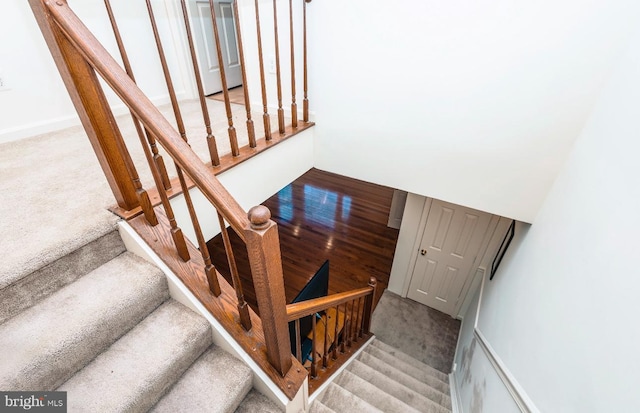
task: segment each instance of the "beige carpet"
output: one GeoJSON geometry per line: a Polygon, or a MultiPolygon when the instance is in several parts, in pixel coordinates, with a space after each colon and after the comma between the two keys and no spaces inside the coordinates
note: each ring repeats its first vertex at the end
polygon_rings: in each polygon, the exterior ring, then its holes
{"type": "MultiPolygon", "coordinates": [[[[0,289],[54,260],[59,258],[113,229],[118,219],[105,208],[115,203],[108,185],[82,127],[78,126],[0,145],[0,191],[3,197],[0,205],[1,229],[0,246],[3,256],[0,262],[0,289]]],[[[198,100],[193,100],[180,103],[189,141],[194,151],[206,162],[210,162],[206,140],[206,133],[198,100]]],[[[153,181],[129,114],[117,118],[144,187],[153,187],[153,181]]],[[[231,152],[227,132],[227,119],[222,102],[206,99],[220,155],[231,152]]],[[[237,132],[240,147],[247,144],[246,113],[243,106],[233,105],[233,119],[237,132]]],[[[260,114],[256,114],[254,120],[257,137],[264,136],[260,114]]],[[[173,114],[169,104],[160,108],[164,115],[175,124],[173,114]]],[[[165,161],[170,175],[175,176],[173,162],[166,156],[165,161]]]]}
{"type": "Polygon", "coordinates": [[[452,318],[448,315],[418,303],[385,290],[373,314],[371,329],[379,340],[447,374],[451,372],[460,326],[460,321],[452,318]]]}

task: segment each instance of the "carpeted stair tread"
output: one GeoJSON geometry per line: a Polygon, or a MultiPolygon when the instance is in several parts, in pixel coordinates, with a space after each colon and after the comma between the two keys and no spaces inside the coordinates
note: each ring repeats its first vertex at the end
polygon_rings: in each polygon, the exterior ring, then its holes
{"type": "Polygon", "coordinates": [[[445,393],[449,393],[449,387],[448,383],[431,374],[432,370],[429,366],[423,363],[417,364],[409,364],[374,346],[368,346],[365,350],[366,353],[407,374],[445,393]]]}
{"type": "Polygon", "coordinates": [[[382,412],[380,410],[354,394],[340,386],[334,383],[330,383],[329,385],[320,397],[320,402],[337,413],[350,412],[366,412],[370,413],[377,412],[382,412]]]}
{"type": "Polygon", "coordinates": [[[311,405],[310,410],[309,408],[309,413],[336,413],[336,412],[322,403],[318,400],[315,400],[311,405]]]}
{"type": "Polygon", "coordinates": [[[69,411],[78,412],[147,412],[173,384],[212,343],[212,333],[207,320],[176,301],[169,300],[154,311],[134,328],[122,337],[64,384],[58,390],[67,392],[69,411]]]}
{"type": "Polygon", "coordinates": [[[359,397],[384,412],[391,412],[418,413],[419,411],[394,396],[393,391],[389,391],[389,387],[401,387],[400,383],[395,383],[391,380],[387,379],[385,383],[387,387],[378,386],[379,383],[370,383],[368,377],[357,375],[345,369],[335,381],[335,383],[359,397]]]}
{"type": "Polygon", "coordinates": [[[0,326],[0,388],[15,390],[52,390],[59,386],[166,300],[169,296],[166,279],[157,268],[130,253],[124,253],[56,292],[34,306],[17,315],[0,326]]]}
{"type": "Polygon", "coordinates": [[[421,380],[405,371],[399,366],[389,364],[368,353],[366,349],[358,356],[357,360],[380,372],[398,382],[418,392],[420,392],[424,385],[429,386],[438,391],[445,394],[449,395],[449,386],[432,376],[426,375],[425,377],[426,381],[421,380]]]}
{"type": "Polygon", "coordinates": [[[282,413],[285,411],[265,396],[253,388],[247,395],[235,411],[235,413],[282,413]]]}
{"type": "Polygon", "coordinates": [[[109,261],[125,251],[125,246],[117,231],[112,231],[100,237],[72,252],[19,279],[7,277],[0,281],[0,301],[2,305],[0,309],[0,324],[26,309],[32,306],[61,288],[109,261]],[[13,282],[8,285],[3,283],[13,282]]]}
{"type": "Polygon", "coordinates": [[[437,378],[446,383],[448,383],[448,376],[444,373],[405,353],[377,339],[376,339],[371,343],[373,347],[375,347],[404,362],[413,366],[420,366],[419,368],[424,371],[426,371],[437,378]]]}
{"type": "Polygon", "coordinates": [[[450,411],[451,405],[450,397],[409,376],[403,377],[397,375],[393,378],[386,375],[355,359],[349,366],[346,371],[356,375],[381,391],[386,393],[401,401],[417,411],[434,413],[436,412],[441,413],[450,411]],[[394,379],[399,377],[400,381],[394,379]]]}
{"type": "Polygon", "coordinates": [[[216,346],[212,346],[209,350],[204,353],[184,374],[169,391],[150,411],[157,413],[165,412],[169,413],[182,412],[209,412],[214,413],[223,412],[228,413],[233,412],[252,388],[252,373],[250,368],[228,353],[216,346]]]}

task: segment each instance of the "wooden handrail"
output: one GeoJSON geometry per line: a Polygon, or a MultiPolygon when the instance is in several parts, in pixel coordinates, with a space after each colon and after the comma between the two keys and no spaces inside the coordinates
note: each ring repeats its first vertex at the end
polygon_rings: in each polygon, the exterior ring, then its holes
{"type": "MultiPolygon", "coordinates": [[[[53,2],[45,0],[30,0],[32,6],[44,33],[56,32],[48,38],[53,41],[52,51],[60,66],[66,64],[56,52],[55,42],[66,42],[83,64],[98,73],[163,147],[178,166],[192,181],[247,245],[254,284],[263,288],[256,294],[262,318],[268,361],[281,377],[286,376],[292,366],[291,355],[287,346],[288,340],[281,258],[276,224],[270,220],[270,212],[265,208],[255,207],[247,213],[243,209],[179,134],[84,25],[63,0],[53,2]]],[[[81,83],[81,79],[67,85],[71,91],[81,83]]],[[[84,103],[80,97],[78,103],[81,108],[84,103]]]]}
{"type": "Polygon", "coordinates": [[[243,209],[177,132],[139,88],[72,11],[64,1],[44,3],[56,23],[87,61],[101,76],[105,81],[160,143],[163,147],[215,207],[225,218],[238,235],[244,240],[244,233],[250,226],[247,214],[243,209]]]}
{"type": "MultiPolygon", "coordinates": [[[[302,383],[303,377],[290,352],[284,285],[277,225],[270,218],[270,211],[261,205],[246,212],[215,176],[214,172],[196,154],[187,142],[185,131],[150,2],[146,1],[158,50],[178,127],[177,132],[135,83],[108,1],[105,0],[117,40],[125,62],[125,69],[112,57],[69,7],[66,0],[28,0],[96,152],[119,205],[129,211],[141,204],[134,196],[141,190],[138,177],[97,76],[98,74],[129,109],[133,119],[163,205],[178,255],[186,263],[196,258],[189,253],[189,247],[175,221],[159,165],[155,163],[155,151],[151,152],[147,146],[140,125],[144,128],[152,150],[156,140],[174,161],[180,184],[201,251],[203,268],[214,297],[222,294],[200,227],[196,212],[190,198],[186,177],[197,187],[217,211],[222,231],[226,234],[225,221],[246,244],[261,318],[257,320],[266,350],[260,358],[269,362],[261,365],[271,377],[285,380],[283,391],[292,399],[302,383]],[[287,381],[297,375],[296,382],[287,381]]],[[[251,314],[242,296],[242,290],[238,280],[236,290],[239,314],[245,331],[251,329],[251,314]]],[[[228,97],[225,88],[225,99],[233,156],[238,155],[228,97]]],[[[372,301],[371,287],[362,294],[372,301]]],[[[219,41],[216,34],[217,51],[221,62],[219,41]]],[[[204,112],[207,104],[201,96],[201,106],[204,112]]],[[[266,128],[264,141],[268,141],[270,131],[266,128]]],[[[211,131],[205,116],[208,139],[211,131]]],[[[212,17],[215,33],[215,15],[212,7],[212,17]]],[[[229,248],[227,255],[232,260],[233,255],[229,248]]],[[[249,106],[247,107],[248,125],[250,120],[249,106]]],[[[186,19],[186,6],[182,3],[186,19]]],[[[285,133],[283,125],[279,133],[285,133]]],[[[190,48],[193,56],[193,44],[190,48]]]]}
{"type": "Polygon", "coordinates": [[[364,288],[352,290],[347,292],[338,293],[323,297],[307,300],[300,302],[286,305],[287,317],[287,321],[291,322],[303,317],[325,310],[368,295],[373,294],[375,288],[371,287],[364,287],[364,288]]]}
{"type": "Polygon", "coordinates": [[[289,323],[295,330],[295,344],[294,353],[298,361],[303,362],[310,374],[309,379],[310,390],[316,389],[333,372],[337,371],[347,358],[361,347],[363,339],[370,337],[370,322],[374,299],[376,295],[377,283],[376,277],[371,277],[367,287],[286,305],[286,317],[289,323]],[[302,339],[300,335],[300,324],[304,318],[306,324],[311,323],[311,331],[306,336],[305,340],[311,339],[310,355],[303,354],[302,339]],[[319,325],[320,331],[315,331],[319,325]],[[322,368],[318,369],[320,362],[322,368]]]}

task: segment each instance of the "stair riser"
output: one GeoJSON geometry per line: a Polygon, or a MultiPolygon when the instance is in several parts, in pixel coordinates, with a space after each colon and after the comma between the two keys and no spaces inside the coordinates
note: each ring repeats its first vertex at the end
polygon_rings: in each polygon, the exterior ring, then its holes
{"type": "Polygon", "coordinates": [[[395,398],[420,411],[426,411],[432,413],[442,413],[447,411],[450,407],[450,402],[448,397],[432,388],[421,383],[407,383],[407,381],[396,381],[395,379],[385,375],[356,360],[350,367],[350,372],[360,377],[369,382],[373,386],[395,398]]]}
{"type": "Polygon", "coordinates": [[[448,383],[446,383],[433,376],[427,371],[422,370],[406,364],[396,359],[387,353],[381,352],[377,349],[373,348],[367,348],[361,355],[362,360],[369,357],[374,359],[378,362],[383,363],[390,367],[416,379],[421,382],[427,384],[437,390],[445,394],[449,394],[450,391],[448,383]]]}
{"type": "Polygon", "coordinates": [[[393,383],[390,379],[385,382],[386,386],[383,388],[374,383],[370,382],[368,377],[356,375],[346,369],[335,382],[337,384],[381,410],[387,412],[419,413],[419,411],[406,404],[403,400],[396,398],[394,394],[389,391],[389,387],[399,386],[399,383],[393,383]]]}
{"type": "MultiPolygon", "coordinates": [[[[375,340],[372,342],[372,346],[400,360],[401,361],[410,365],[421,365],[424,363],[412,357],[390,346],[379,340],[375,340]]],[[[432,375],[440,380],[445,383],[448,383],[448,376],[447,374],[427,365],[423,366],[424,372],[428,371],[430,375],[432,375]]]]}
{"type": "Polygon", "coordinates": [[[112,411],[145,412],[155,404],[212,343],[212,336],[209,324],[199,316],[175,301],[169,301],[160,307],[63,385],[58,390],[67,391],[69,411],[80,412],[112,411]],[[104,394],[110,394],[108,398],[101,397],[104,394]]]}
{"type": "Polygon", "coordinates": [[[11,284],[0,290],[0,324],[35,304],[86,274],[121,254],[126,250],[118,232],[113,231],[97,239],[69,254],[11,284]]]}
{"type": "Polygon", "coordinates": [[[29,309],[0,326],[0,346],[10,350],[12,358],[0,357],[0,388],[15,390],[53,390],[70,378],[75,373],[143,319],[169,297],[166,279],[158,270],[142,260],[131,255],[122,255],[83,277],[37,305],[29,309]]]}

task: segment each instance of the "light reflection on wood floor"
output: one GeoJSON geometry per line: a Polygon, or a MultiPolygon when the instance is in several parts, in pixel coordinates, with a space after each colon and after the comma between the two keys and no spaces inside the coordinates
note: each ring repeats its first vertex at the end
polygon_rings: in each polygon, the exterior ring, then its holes
{"type": "MultiPolygon", "coordinates": [[[[330,275],[329,294],[366,286],[370,275],[378,280],[377,302],[387,284],[399,231],[386,226],[393,193],[393,189],[317,170],[312,169],[263,203],[271,210],[272,218],[278,225],[282,254],[283,269],[287,303],[295,297],[326,259],[330,259],[330,275]]],[[[250,278],[246,249],[239,237],[230,230],[233,247],[247,302],[256,310],[255,296],[250,278]]],[[[208,242],[215,267],[231,282],[221,236],[217,236],[208,242]]]]}

